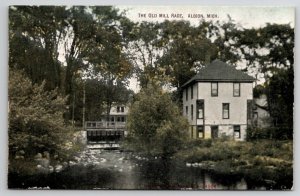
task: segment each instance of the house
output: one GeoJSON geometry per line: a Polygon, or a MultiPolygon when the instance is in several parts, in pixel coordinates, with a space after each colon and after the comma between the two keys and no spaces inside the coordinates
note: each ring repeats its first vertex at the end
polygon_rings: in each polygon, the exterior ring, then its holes
{"type": "MultiPolygon", "coordinates": [[[[94,143],[113,144],[117,144],[119,140],[123,138],[127,133],[126,132],[126,122],[128,113],[128,109],[129,108],[124,105],[116,105],[111,107],[109,115],[103,113],[99,121],[86,121],[85,124],[85,129],[87,133],[87,139],[88,143],[94,143]]],[[[114,145],[117,146],[119,145],[114,145]]]]}
{"type": "Polygon", "coordinates": [[[107,125],[105,126],[118,127],[125,127],[126,121],[126,120],[128,113],[129,108],[124,105],[114,105],[116,106],[112,106],[110,110],[109,116],[106,116],[108,115],[104,113],[101,117],[101,121],[104,122],[102,123],[107,125]]]}
{"type": "Polygon", "coordinates": [[[254,78],[239,70],[236,70],[234,66],[229,65],[219,60],[215,60],[209,64],[182,86],[183,90],[183,114],[188,120],[190,125],[189,130],[189,134],[191,138],[218,138],[224,136],[232,137],[236,140],[245,140],[247,127],[252,123],[253,87],[254,78]]]}

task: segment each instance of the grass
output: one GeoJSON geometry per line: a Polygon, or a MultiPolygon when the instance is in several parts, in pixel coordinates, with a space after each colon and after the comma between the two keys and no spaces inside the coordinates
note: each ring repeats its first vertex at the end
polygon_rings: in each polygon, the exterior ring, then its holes
{"type": "Polygon", "coordinates": [[[280,141],[274,140],[257,140],[249,142],[236,142],[236,141],[220,139],[221,140],[195,140],[186,145],[185,149],[177,153],[175,157],[185,162],[194,163],[201,163],[201,168],[221,174],[231,174],[242,175],[257,181],[278,181],[284,179],[290,179],[292,182],[293,176],[293,141],[291,140],[280,141]]]}

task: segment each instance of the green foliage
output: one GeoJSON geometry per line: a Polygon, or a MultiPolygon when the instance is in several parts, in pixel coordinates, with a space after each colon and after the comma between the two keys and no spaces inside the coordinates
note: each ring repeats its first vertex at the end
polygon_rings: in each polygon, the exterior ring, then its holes
{"type": "Polygon", "coordinates": [[[166,69],[166,74],[169,75],[172,86],[179,88],[193,76],[199,68],[201,68],[206,62],[216,58],[216,47],[212,43],[206,36],[206,22],[201,23],[196,27],[191,26],[188,22],[178,21],[166,21],[160,25],[162,32],[163,42],[166,43],[164,47],[168,48],[165,52],[163,56],[159,60],[159,64],[166,69]]]}
{"type": "Polygon", "coordinates": [[[65,125],[63,118],[63,114],[65,111],[65,102],[66,98],[59,96],[57,89],[50,91],[44,91],[45,82],[40,85],[34,84],[24,75],[24,73],[17,70],[11,69],[9,73],[9,157],[12,164],[19,154],[21,154],[23,159],[32,160],[34,155],[38,153],[42,153],[46,151],[50,153],[50,156],[58,155],[62,159],[66,159],[71,156],[72,148],[75,145],[73,139],[73,131],[65,125]]]}
{"type": "Polygon", "coordinates": [[[211,147],[212,143],[213,140],[211,139],[204,139],[206,140],[200,139],[195,139],[187,141],[185,145],[185,149],[190,149],[196,146],[199,147],[211,147]]]}
{"type": "Polygon", "coordinates": [[[35,83],[40,83],[45,79],[45,88],[49,91],[61,86],[61,66],[58,60],[58,45],[64,35],[66,35],[66,27],[67,25],[66,20],[68,16],[64,6],[10,6],[9,13],[9,67],[12,68],[23,69],[27,75],[35,83]]]}
{"type": "Polygon", "coordinates": [[[165,21],[161,23],[144,22],[130,25],[129,31],[126,35],[129,43],[128,46],[128,54],[130,61],[137,65],[135,68],[135,72],[142,88],[147,86],[148,82],[160,82],[162,85],[167,84],[179,89],[176,94],[176,101],[180,100],[181,94],[180,87],[194,75],[198,69],[202,67],[205,61],[216,58],[217,51],[211,40],[207,38],[206,34],[208,30],[207,23],[203,22],[199,26],[195,27],[186,21],[165,21]]]}
{"type": "Polygon", "coordinates": [[[255,98],[259,98],[261,95],[267,93],[264,91],[266,91],[264,86],[260,85],[258,85],[254,87],[253,92],[253,97],[255,98]]]}
{"type": "Polygon", "coordinates": [[[294,74],[293,67],[286,69],[279,70],[277,74],[273,75],[270,79],[268,84],[266,88],[270,114],[273,120],[274,126],[278,126],[282,128],[286,127],[292,130],[293,128],[294,101],[294,74]]]}
{"type": "MultiPolygon", "coordinates": [[[[69,109],[65,116],[66,120],[74,119],[82,122],[82,115],[79,115],[82,109],[82,102],[79,102],[80,92],[80,81],[83,76],[78,73],[88,69],[88,77],[100,77],[107,83],[107,89],[112,89],[115,87],[114,83],[122,84],[124,87],[132,71],[132,67],[122,50],[125,45],[125,41],[122,37],[121,21],[126,21],[124,17],[113,6],[102,6],[98,7],[76,6],[69,7],[63,6],[10,6],[9,13],[9,67],[23,70],[34,84],[40,84],[45,80],[45,90],[52,90],[58,87],[59,92],[69,95],[66,103],[69,109]],[[76,109],[76,116],[72,115],[76,109]],[[61,59],[63,54],[66,59],[61,59]]],[[[108,100],[108,106],[115,100],[108,100]]]]}
{"type": "Polygon", "coordinates": [[[229,21],[221,23],[219,22],[214,23],[211,27],[217,35],[217,39],[214,42],[218,47],[221,57],[224,61],[229,61],[234,64],[240,60],[243,59],[247,61],[247,66],[244,71],[254,72],[252,74],[256,75],[260,72],[264,74],[266,79],[269,73],[266,72],[276,73],[277,70],[283,67],[288,68],[294,65],[293,53],[294,41],[294,29],[288,24],[267,24],[264,27],[247,29],[238,27],[237,23],[229,18],[229,21]],[[235,55],[241,53],[238,58],[234,57],[235,55]],[[261,54],[261,50],[265,50],[265,52],[261,54]]]}
{"type": "MultiPolygon", "coordinates": [[[[267,24],[260,28],[245,29],[229,17],[227,21],[217,21],[213,22],[201,21],[195,27],[186,21],[165,21],[161,23],[144,22],[134,23],[127,18],[114,7],[110,6],[89,7],[83,6],[11,6],[9,10],[9,68],[23,69],[33,83],[40,83],[45,80],[45,90],[52,90],[58,87],[60,92],[64,92],[68,96],[69,114],[64,117],[70,121],[74,106],[78,115],[81,110],[79,98],[81,88],[77,88],[77,80],[82,78],[78,71],[87,71],[90,77],[99,77],[107,84],[107,88],[112,90],[107,94],[112,94],[117,83],[126,86],[129,77],[135,74],[142,88],[152,81],[159,82],[177,88],[173,98],[177,103],[181,101],[182,91],[180,87],[210,60],[217,58],[234,65],[243,59],[247,64],[242,70],[249,73],[257,78],[262,77],[267,81],[265,85],[269,103],[269,111],[274,120],[275,125],[292,127],[293,117],[293,73],[294,59],[293,55],[294,41],[294,29],[288,24],[267,24]],[[65,62],[60,62],[59,55],[65,44],[65,62]]],[[[107,112],[113,101],[106,98],[107,112]]],[[[81,114],[74,119],[81,121],[81,114]]]]}
{"type": "Polygon", "coordinates": [[[85,81],[86,94],[86,115],[87,119],[92,120],[99,120],[103,114],[109,112],[112,104],[127,104],[133,94],[134,94],[132,90],[127,89],[125,85],[119,82],[120,83],[109,85],[107,85],[105,80],[91,79],[89,79],[85,81]]]}
{"type": "Polygon", "coordinates": [[[293,139],[293,129],[288,127],[278,127],[260,128],[253,128],[255,127],[247,129],[247,140],[251,141],[252,140],[263,139],[267,139],[282,140],[293,139]]]}
{"type": "Polygon", "coordinates": [[[290,140],[281,141],[271,140],[263,140],[262,139],[249,142],[223,141],[219,140],[213,140],[212,145],[208,147],[200,146],[195,146],[181,151],[176,154],[175,157],[179,158],[186,162],[193,163],[200,163],[200,168],[213,171],[219,174],[223,174],[227,175],[234,174],[242,175],[246,178],[250,178],[258,181],[266,179],[271,179],[275,181],[282,178],[292,178],[293,164],[293,142],[290,140]],[[285,177],[281,176],[285,174],[285,177]]]}
{"type": "Polygon", "coordinates": [[[150,155],[159,155],[167,158],[180,149],[183,143],[187,138],[187,131],[188,124],[185,118],[181,114],[178,108],[171,100],[170,96],[166,93],[157,85],[153,84],[149,84],[147,88],[142,89],[140,93],[138,93],[134,102],[130,108],[127,124],[127,128],[129,132],[128,140],[130,145],[133,146],[134,150],[150,155]]]}

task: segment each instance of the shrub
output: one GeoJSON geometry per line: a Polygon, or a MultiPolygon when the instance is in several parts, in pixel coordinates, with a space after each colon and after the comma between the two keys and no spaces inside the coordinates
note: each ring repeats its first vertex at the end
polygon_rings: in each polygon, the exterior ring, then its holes
{"type": "Polygon", "coordinates": [[[142,89],[140,93],[137,94],[136,99],[131,106],[130,109],[127,122],[128,137],[131,139],[126,141],[130,144],[127,145],[132,145],[134,150],[141,153],[153,156],[159,156],[168,157],[177,152],[183,145],[188,138],[187,132],[188,124],[187,120],[182,116],[179,109],[175,103],[173,103],[169,94],[163,91],[163,89],[156,84],[149,84],[148,86],[142,89]]]}
{"type": "Polygon", "coordinates": [[[74,130],[70,127],[66,126],[63,118],[63,114],[65,111],[65,105],[66,97],[60,96],[58,90],[48,91],[44,91],[45,81],[41,84],[34,84],[26,77],[24,73],[17,70],[10,70],[9,75],[9,128],[8,132],[9,140],[9,171],[20,168],[22,171],[28,169],[26,161],[32,161],[37,153],[49,152],[50,156],[59,155],[59,158],[64,159],[69,159],[75,145],[75,141],[73,141],[73,137],[74,130]],[[17,161],[17,157],[22,157],[22,161],[17,161]],[[24,166],[19,167],[23,161],[24,166]],[[20,153],[23,156],[19,156],[20,153]]]}
{"type": "Polygon", "coordinates": [[[186,149],[190,149],[196,147],[206,147],[208,148],[212,146],[212,139],[192,139],[194,140],[187,141],[185,147],[186,149]]]}
{"type": "Polygon", "coordinates": [[[250,140],[263,139],[269,139],[284,140],[293,139],[293,130],[289,128],[283,127],[270,127],[268,128],[249,128],[247,131],[247,140],[252,141],[250,140]]]}

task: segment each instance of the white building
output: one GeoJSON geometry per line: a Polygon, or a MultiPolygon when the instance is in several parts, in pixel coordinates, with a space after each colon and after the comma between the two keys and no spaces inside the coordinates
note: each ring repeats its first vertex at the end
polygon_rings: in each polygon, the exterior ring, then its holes
{"type": "Polygon", "coordinates": [[[110,148],[112,144],[115,144],[125,136],[127,135],[126,128],[126,122],[128,113],[128,109],[129,108],[124,105],[115,105],[111,107],[109,115],[105,114],[102,115],[100,120],[98,121],[86,121],[85,125],[85,129],[87,133],[87,141],[90,143],[108,143],[111,145],[106,146],[102,146],[104,149],[104,147],[108,147],[110,148]]]}
{"type": "Polygon", "coordinates": [[[219,60],[215,60],[204,68],[196,75],[183,85],[183,114],[188,119],[190,126],[189,133],[192,138],[216,138],[221,137],[224,135],[231,137],[237,140],[244,140],[246,137],[246,131],[248,124],[252,124],[252,111],[253,89],[253,84],[254,78],[235,68],[219,60]]]}

